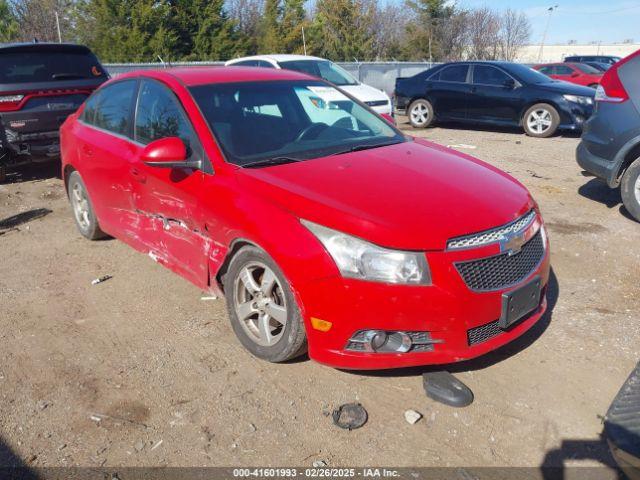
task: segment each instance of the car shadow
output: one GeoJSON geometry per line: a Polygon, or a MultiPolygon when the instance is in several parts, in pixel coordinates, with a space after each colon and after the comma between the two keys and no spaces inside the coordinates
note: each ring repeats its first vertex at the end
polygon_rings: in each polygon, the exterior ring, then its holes
{"type": "Polygon", "coordinates": [[[42,478],[22,460],[0,437],[0,477],[3,480],[36,480],[42,478]]]}
{"type": "Polygon", "coordinates": [[[8,231],[17,229],[21,225],[45,216],[53,212],[52,210],[45,208],[39,208],[26,211],[0,220],[0,235],[8,231]]]}
{"type": "Polygon", "coordinates": [[[3,183],[5,184],[31,182],[46,180],[52,178],[56,178],[61,179],[61,164],[59,160],[54,160],[52,161],[32,164],[24,166],[12,168],[10,167],[7,172],[6,179],[3,183]]]}
{"type": "Polygon", "coordinates": [[[622,203],[621,193],[619,188],[612,189],[605,183],[603,181],[596,178],[592,178],[586,183],[582,185],[578,188],[578,194],[585,198],[602,204],[611,209],[619,206],[619,211],[622,216],[634,222],[638,222],[628,211],[622,203]]]}
{"type": "Polygon", "coordinates": [[[452,364],[412,367],[397,369],[356,371],[358,370],[344,370],[345,372],[364,376],[395,377],[417,376],[425,373],[444,370],[453,373],[465,372],[485,369],[510,357],[515,355],[529,347],[541,336],[551,323],[553,312],[559,296],[560,290],[557,278],[553,269],[551,269],[547,290],[547,310],[538,322],[525,333],[511,342],[495,350],[477,358],[452,364]]]}
{"type": "MultiPolygon", "coordinates": [[[[406,117],[397,117],[397,127],[407,131],[406,133],[421,131],[428,131],[432,128],[438,128],[446,130],[471,131],[486,132],[491,132],[516,135],[521,137],[526,135],[521,127],[509,126],[487,125],[483,125],[459,122],[451,121],[438,121],[433,125],[425,129],[414,129],[409,122],[406,117]]],[[[582,132],[570,130],[562,130],[555,133],[551,138],[557,137],[572,138],[580,138],[582,132]]]]}
{"type": "MultiPolygon", "coordinates": [[[[601,434],[598,439],[584,440],[580,439],[576,440],[562,440],[559,447],[547,451],[540,467],[543,480],[563,480],[567,478],[576,478],[576,470],[582,471],[606,469],[615,474],[615,478],[622,480],[626,478],[616,463],[612,455],[604,434],[601,434]],[[575,462],[577,460],[589,460],[598,462],[602,466],[596,467],[580,467],[576,466],[570,467],[566,465],[567,461],[575,462]]],[[[585,478],[612,478],[610,477],[602,477],[601,475],[590,477],[585,473],[585,478]]]]}

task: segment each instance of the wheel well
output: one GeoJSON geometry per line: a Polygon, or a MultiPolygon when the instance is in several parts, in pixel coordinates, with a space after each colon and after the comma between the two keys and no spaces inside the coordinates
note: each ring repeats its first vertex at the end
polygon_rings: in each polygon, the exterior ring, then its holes
{"type": "Polygon", "coordinates": [[[232,242],[230,247],[228,250],[224,260],[215,276],[215,280],[219,286],[220,290],[224,292],[224,277],[228,270],[229,265],[232,259],[236,254],[239,250],[246,246],[254,246],[260,248],[259,246],[252,242],[248,240],[244,239],[237,239],[232,242]]]}
{"type": "Polygon", "coordinates": [[[624,159],[619,169],[617,178],[620,179],[624,174],[626,170],[635,160],[640,159],[640,142],[630,149],[630,151],[626,154],[624,159]]]}

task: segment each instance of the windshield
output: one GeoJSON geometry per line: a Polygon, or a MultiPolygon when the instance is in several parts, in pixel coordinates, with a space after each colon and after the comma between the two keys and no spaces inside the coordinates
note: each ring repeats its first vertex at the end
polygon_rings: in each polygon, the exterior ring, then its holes
{"type": "Polygon", "coordinates": [[[576,67],[584,73],[593,75],[597,75],[601,74],[601,71],[589,65],[580,63],[575,65],[576,67]]]}
{"type": "Polygon", "coordinates": [[[94,78],[105,78],[106,74],[92,53],[55,51],[39,52],[27,51],[29,52],[14,52],[0,53],[0,83],[26,83],[60,81],[75,79],[94,78]]]}
{"type": "Polygon", "coordinates": [[[507,71],[517,77],[517,79],[526,84],[532,84],[551,83],[555,81],[547,76],[529,67],[519,64],[512,63],[508,65],[507,71]]]}
{"type": "Polygon", "coordinates": [[[296,81],[278,81],[216,84],[190,87],[190,91],[201,110],[229,162],[242,166],[256,163],[269,159],[305,160],[343,152],[353,149],[369,148],[406,141],[403,135],[388,123],[335,88],[322,82],[296,81]]]}
{"type": "Polygon", "coordinates": [[[354,85],[360,83],[352,77],[347,71],[332,62],[325,60],[297,60],[295,61],[287,61],[279,62],[280,66],[285,69],[297,71],[321,78],[334,84],[339,86],[354,85]]]}

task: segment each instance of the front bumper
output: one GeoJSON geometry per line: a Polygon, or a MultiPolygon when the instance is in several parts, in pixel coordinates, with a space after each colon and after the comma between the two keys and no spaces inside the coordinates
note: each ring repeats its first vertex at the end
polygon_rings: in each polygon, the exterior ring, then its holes
{"type": "Polygon", "coordinates": [[[501,290],[485,292],[471,291],[454,266],[455,262],[478,259],[495,255],[499,252],[499,247],[494,245],[466,250],[434,252],[427,252],[433,283],[429,286],[392,285],[335,277],[313,281],[300,287],[297,293],[302,301],[309,342],[309,354],[312,359],[334,367],[350,369],[383,369],[453,363],[480,356],[512,341],[532,327],[542,316],[547,308],[546,293],[550,268],[548,242],[543,258],[536,268],[516,285],[501,290]],[[390,331],[429,332],[431,338],[437,341],[432,350],[402,353],[371,353],[346,350],[346,344],[356,331],[375,329],[390,331]],[[513,290],[537,277],[541,277],[543,288],[540,303],[536,309],[509,329],[496,331],[494,327],[501,314],[503,293],[513,290]],[[485,340],[477,343],[470,342],[470,331],[477,331],[479,326],[495,332],[485,340]],[[311,325],[311,316],[333,323],[328,332],[314,330],[311,325]]]}
{"type": "Polygon", "coordinates": [[[59,158],[60,153],[59,132],[55,131],[31,133],[19,133],[9,129],[4,129],[0,135],[0,150],[5,155],[0,155],[2,163],[9,166],[18,166],[38,162],[47,161],[59,158]]]}
{"type": "Polygon", "coordinates": [[[585,123],[591,116],[593,113],[593,105],[584,105],[573,102],[565,101],[560,110],[560,123],[559,128],[565,130],[582,131],[585,123]]]}

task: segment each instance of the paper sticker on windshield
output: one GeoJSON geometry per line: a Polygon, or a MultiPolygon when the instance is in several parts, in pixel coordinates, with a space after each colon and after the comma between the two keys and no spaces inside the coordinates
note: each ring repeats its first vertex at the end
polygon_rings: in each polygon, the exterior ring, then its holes
{"type": "Polygon", "coordinates": [[[332,87],[318,86],[308,86],[307,89],[314,93],[323,100],[328,103],[332,102],[345,101],[349,101],[348,97],[336,89],[332,87]]]}

